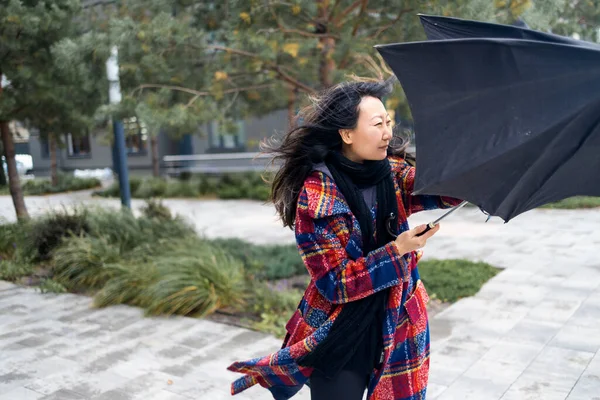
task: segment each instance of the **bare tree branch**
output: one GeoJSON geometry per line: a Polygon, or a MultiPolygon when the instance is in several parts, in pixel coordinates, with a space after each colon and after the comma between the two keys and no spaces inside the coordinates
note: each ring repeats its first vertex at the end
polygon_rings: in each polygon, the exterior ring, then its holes
{"type": "Polygon", "coordinates": [[[331,34],[323,33],[325,34],[313,33],[299,30],[295,29],[286,28],[282,25],[280,25],[278,21],[279,31],[280,29],[283,33],[287,33],[296,34],[306,37],[325,38],[331,38],[340,39],[340,36],[335,34],[331,34]]]}
{"type": "Polygon", "coordinates": [[[358,61],[365,65],[367,69],[369,69],[380,80],[384,78],[384,72],[374,59],[370,56],[365,54],[355,54],[353,58],[358,61]]]}
{"type": "Polygon", "coordinates": [[[364,0],[357,0],[349,6],[341,13],[339,17],[335,19],[334,24],[336,27],[340,27],[342,23],[342,21],[346,16],[352,12],[359,6],[360,6],[363,1],[364,0]]]}
{"type": "Polygon", "coordinates": [[[244,56],[253,58],[262,59],[258,54],[248,52],[241,50],[235,49],[228,47],[216,45],[207,45],[206,48],[211,49],[218,50],[230,53],[244,56]]]}
{"type": "Polygon", "coordinates": [[[352,37],[355,37],[358,31],[358,29],[360,25],[363,21],[362,20],[368,4],[368,0],[362,0],[362,2],[358,17],[356,18],[354,26],[352,32],[352,37]]]}
{"type": "Polygon", "coordinates": [[[330,11],[329,16],[328,22],[331,22],[334,17],[336,10],[339,6],[340,5],[342,0],[336,0],[333,6],[330,11]]]}
{"type": "Polygon", "coordinates": [[[391,28],[406,14],[413,11],[413,9],[405,9],[401,11],[400,11],[394,20],[392,21],[388,24],[378,29],[374,34],[369,37],[369,39],[373,39],[377,38],[380,34],[387,30],[391,28]]]}
{"type": "Polygon", "coordinates": [[[213,45],[208,45],[207,48],[223,51],[256,59],[259,59],[265,62],[265,68],[269,69],[278,73],[278,74],[283,80],[300,89],[308,93],[313,93],[316,91],[314,89],[291,76],[287,74],[282,70],[280,66],[272,62],[263,60],[258,54],[252,53],[245,51],[231,48],[223,46],[213,45]]]}
{"type": "MultiPolygon", "coordinates": [[[[144,90],[152,88],[157,89],[166,89],[188,93],[193,94],[195,98],[191,99],[195,101],[198,97],[211,95],[210,91],[200,91],[184,87],[178,86],[158,84],[142,84],[132,90],[131,95],[144,90]]],[[[241,91],[256,90],[262,89],[273,86],[273,82],[268,84],[265,84],[249,86],[245,87],[228,89],[223,91],[223,94],[227,94],[239,92],[241,91]]]]}

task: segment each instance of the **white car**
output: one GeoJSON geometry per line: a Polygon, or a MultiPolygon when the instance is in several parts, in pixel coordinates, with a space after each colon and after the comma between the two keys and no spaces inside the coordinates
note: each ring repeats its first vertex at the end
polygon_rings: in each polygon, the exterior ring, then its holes
{"type": "MultiPolygon", "coordinates": [[[[20,177],[24,177],[27,173],[31,171],[32,167],[32,163],[28,163],[26,159],[32,157],[28,155],[17,155],[16,160],[17,170],[20,177]]],[[[2,157],[2,166],[4,170],[6,176],[8,176],[7,165],[4,157],[2,157]]]]}

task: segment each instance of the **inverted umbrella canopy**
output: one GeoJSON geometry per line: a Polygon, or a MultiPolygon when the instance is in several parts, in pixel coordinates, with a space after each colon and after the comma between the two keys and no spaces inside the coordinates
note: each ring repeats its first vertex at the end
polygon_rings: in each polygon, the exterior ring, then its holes
{"type": "Polygon", "coordinates": [[[471,38],[394,44],[375,46],[401,82],[408,100],[415,122],[417,161],[415,194],[445,195],[468,200],[490,214],[508,221],[519,214],[544,204],[577,195],[600,196],[600,48],[528,40],[493,38],[471,38]]]}
{"type": "Polygon", "coordinates": [[[596,48],[600,50],[600,45],[563,36],[533,30],[526,28],[513,25],[505,25],[448,17],[419,14],[420,21],[429,40],[441,40],[465,38],[494,38],[515,39],[530,40],[571,45],[596,48]]]}

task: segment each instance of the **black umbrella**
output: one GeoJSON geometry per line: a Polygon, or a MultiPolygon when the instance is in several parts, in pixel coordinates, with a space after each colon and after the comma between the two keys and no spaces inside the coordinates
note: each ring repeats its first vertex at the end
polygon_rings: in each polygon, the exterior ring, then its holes
{"type": "Polygon", "coordinates": [[[600,50],[595,47],[528,40],[495,38],[469,38],[383,45],[376,47],[403,85],[414,119],[416,136],[417,164],[415,194],[445,195],[464,199],[507,221],[521,213],[541,205],[577,195],[600,196],[600,50]]]}
{"type": "Polygon", "coordinates": [[[438,40],[466,38],[492,38],[515,39],[530,40],[573,45],[578,46],[590,47],[600,49],[600,45],[563,36],[532,30],[525,27],[513,25],[505,25],[447,17],[419,14],[421,23],[429,40],[438,40]]]}

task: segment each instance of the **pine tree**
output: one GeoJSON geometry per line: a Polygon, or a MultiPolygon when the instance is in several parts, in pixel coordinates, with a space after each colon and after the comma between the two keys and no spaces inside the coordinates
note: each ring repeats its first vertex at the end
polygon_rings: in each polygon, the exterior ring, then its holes
{"type": "Polygon", "coordinates": [[[572,0],[565,1],[560,10],[559,14],[554,17],[550,23],[551,28],[554,33],[566,36],[571,36],[576,33],[581,39],[593,42],[600,43],[600,0],[572,0]]]}
{"type": "Polygon", "coordinates": [[[37,109],[32,113],[27,113],[27,122],[41,132],[41,137],[48,141],[51,161],[51,182],[55,187],[58,183],[58,173],[56,160],[57,154],[57,147],[65,145],[62,140],[67,133],[74,138],[87,135],[94,125],[94,116],[96,109],[106,102],[108,89],[105,70],[105,63],[108,53],[97,48],[95,44],[98,40],[98,36],[94,31],[78,36],[80,30],[75,23],[71,23],[71,28],[66,37],[53,45],[50,49],[49,64],[38,79],[44,79],[53,88],[39,97],[37,109]]]}
{"type": "MultiPolygon", "coordinates": [[[[88,65],[73,66],[66,63],[65,51],[69,48],[69,42],[65,42],[73,32],[74,20],[80,11],[80,2],[76,0],[5,0],[0,8],[0,74],[5,76],[7,83],[0,93],[0,126],[8,168],[10,189],[18,218],[27,218],[28,214],[25,205],[14,158],[14,145],[8,127],[8,121],[19,120],[35,125],[45,134],[49,133],[51,139],[66,130],[77,129],[72,133],[76,134],[87,118],[84,114],[97,106],[90,97],[84,96],[96,91],[86,90],[91,86],[97,86],[98,79],[85,80],[92,73],[87,70],[88,65]]],[[[76,40],[85,40],[84,35],[76,40]]]]}
{"type": "Polygon", "coordinates": [[[26,120],[28,115],[36,109],[39,99],[52,90],[51,83],[46,80],[42,73],[50,62],[49,47],[63,37],[65,27],[80,4],[75,0],[37,1],[33,0],[22,1],[15,0],[5,0],[0,8],[0,76],[4,77],[0,93],[0,128],[7,165],[10,191],[18,218],[29,218],[25,205],[16,167],[14,145],[7,123],[12,120],[26,120]]]}
{"type": "MultiPolygon", "coordinates": [[[[97,26],[108,34],[110,42],[119,46],[123,102],[118,108],[104,107],[105,112],[120,112],[138,117],[146,123],[153,136],[161,129],[172,135],[193,132],[200,123],[217,120],[225,129],[235,129],[231,121],[249,116],[258,116],[286,107],[291,118],[308,95],[354,76],[384,79],[392,74],[372,46],[377,44],[421,40],[425,38],[417,14],[421,12],[490,21],[511,22],[536,6],[533,1],[445,0],[430,1],[408,0],[391,4],[386,0],[295,0],[288,2],[253,0],[208,1],[204,0],[126,0],[103,14],[112,17],[97,20],[97,26]]],[[[409,109],[400,89],[387,99],[387,107],[409,116],[409,109]]]]}

